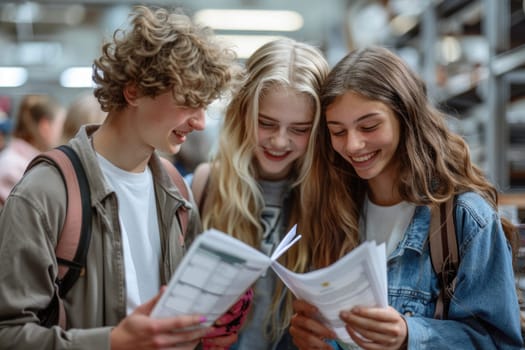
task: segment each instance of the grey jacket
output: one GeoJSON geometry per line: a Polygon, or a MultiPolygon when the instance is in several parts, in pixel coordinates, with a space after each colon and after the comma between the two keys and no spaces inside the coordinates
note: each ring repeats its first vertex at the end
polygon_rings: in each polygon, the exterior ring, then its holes
{"type": "MultiPolygon", "coordinates": [[[[89,138],[97,127],[93,126],[81,130],[69,143],[78,154],[86,171],[90,187],[92,211],[92,233],[85,274],[79,278],[64,300],[68,324],[66,331],[56,326],[47,329],[39,325],[38,312],[46,308],[56,293],[57,264],[54,250],[58,234],[64,222],[66,207],[66,196],[65,187],[55,167],[42,163],[31,170],[15,187],[0,214],[0,300],[0,349],[110,349],[109,332],[126,314],[126,297],[123,253],[116,196],[105,181],[89,138]]],[[[187,245],[201,229],[196,206],[186,201],[172,184],[156,154],[148,163],[153,173],[160,228],[162,257],[160,266],[152,266],[152,270],[159,267],[162,284],[167,282],[183,256],[184,248],[180,241],[181,230],[176,217],[176,210],[182,204],[190,208],[189,222],[185,238],[187,245]]]]}

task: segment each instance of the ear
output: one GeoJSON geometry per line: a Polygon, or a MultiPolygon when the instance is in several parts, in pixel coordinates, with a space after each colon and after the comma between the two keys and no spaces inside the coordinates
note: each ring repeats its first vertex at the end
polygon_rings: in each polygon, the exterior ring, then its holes
{"type": "Polygon", "coordinates": [[[51,128],[51,120],[48,119],[44,117],[42,117],[38,123],[38,130],[42,138],[43,138],[47,137],[43,135],[49,135],[51,128]]]}
{"type": "Polygon", "coordinates": [[[40,119],[37,125],[39,135],[36,141],[38,142],[36,147],[42,150],[46,150],[48,148],[52,147],[53,130],[53,124],[52,126],[53,121],[44,117],[40,119]]]}
{"type": "Polygon", "coordinates": [[[132,106],[136,106],[137,104],[136,100],[137,100],[139,96],[139,92],[135,84],[130,84],[126,85],[123,91],[124,98],[125,98],[128,104],[132,106]]]}

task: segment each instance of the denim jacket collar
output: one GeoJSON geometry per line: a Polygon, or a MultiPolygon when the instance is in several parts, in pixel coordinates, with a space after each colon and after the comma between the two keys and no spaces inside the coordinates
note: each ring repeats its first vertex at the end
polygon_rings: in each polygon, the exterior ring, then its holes
{"type": "Polygon", "coordinates": [[[405,234],[397,247],[388,258],[391,259],[402,255],[405,249],[410,249],[422,254],[428,234],[431,216],[429,207],[425,206],[419,206],[415,209],[413,218],[405,234]]]}

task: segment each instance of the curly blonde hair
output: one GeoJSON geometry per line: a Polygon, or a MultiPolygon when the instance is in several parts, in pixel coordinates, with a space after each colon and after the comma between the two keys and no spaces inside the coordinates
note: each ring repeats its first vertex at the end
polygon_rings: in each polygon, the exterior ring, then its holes
{"type": "Polygon", "coordinates": [[[154,97],[171,90],[175,100],[181,106],[200,108],[208,105],[226,90],[234,75],[235,53],[230,49],[221,45],[214,37],[211,29],[194,24],[189,17],[178,10],[172,12],[162,8],[153,9],[143,6],[136,6],[131,20],[132,28],[129,32],[119,29],[115,31],[112,42],[105,43],[102,48],[102,55],[93,63],[93,79],[97,86],[94,93],[104,111],[119,110],[128,105],[122,92],[127,84],[135,84],[143,96],[154,97]]]}

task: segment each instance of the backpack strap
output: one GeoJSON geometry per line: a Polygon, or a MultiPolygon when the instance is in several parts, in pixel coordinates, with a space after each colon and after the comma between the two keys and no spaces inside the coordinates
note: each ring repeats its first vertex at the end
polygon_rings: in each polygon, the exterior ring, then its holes
{"type": "Polygon", "coordinates": [[[446,319],[448,316],[448,310],[455,287],[457,270],[459,265],[459,258],[457,241],[454,220],[454,197],[441,204],[437,207],[431,210],[431,218],[429,240],[431,261],[435,272],[438,276],[440,282],[441,288],[436,304],[434,318],[439,319],[446,319]]]}
{"type": "Polygon", "coordinates": [[[40,162],[46,162],[53,165],[58,169],[66,187],[67,195],[66,216],[55,250],[58,266],[57,284],[59,288],[58,292],[59,314],[59,325],[65,329],[65,311],[63,307],[62,300],[77,280],[84,272],[87,254],[91,238],[91,200],[88,180],[79,157],[73,149],[65,144],[49,151],[42,153],[34,158],[27,167],[26,172],[40,162]]]}
{"type": "MultiPolygon", "coordinates": [[[[159,157],[162,164],[170,177],[172,181],[186,201],[190,201],[190,196],[188,187],[184,179],[180,173],[176,168],[170,161],[163,157],[159,157]]],[[[182,235],[184,236],[186,232],[189,217],[187,208],[183,205],[180,205],[177,211],[177,215],[181,229],[182,235]]]]}

